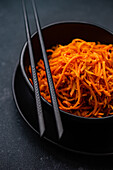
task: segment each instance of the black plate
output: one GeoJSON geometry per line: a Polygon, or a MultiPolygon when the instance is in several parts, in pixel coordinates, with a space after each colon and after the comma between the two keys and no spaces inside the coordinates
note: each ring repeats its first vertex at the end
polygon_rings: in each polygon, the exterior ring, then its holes
{"type": "MultiPolygon", "coordinates": [[[[92,145],[92,141],[89,141],[89,145],[85,144],[85,136],[84,138],[83,145],[78,141],[80,140],[76,138],[76,134],[77,132],[75,129],[75,134],[70,134],[69,130],[69,127],[65,126],[66,121],[63,121],[64,129],[64,134],[61,140],[59,141],[57,137],[57,134],[55,125],[54,120],[52,115],[49,116],[51,117],[45,116],[49,114],[47,114],[47,109],[44,109],[45,120],[46,124],[46,132],[44,138],[53,143],[67,150],[74,152],[83,154],[98,155],[109,155],[113,154],[113,143],[108,137],[107,142],[106,146],[99,143],[98,142],[98,138],[96,146],[92,145]],[[74,136],[73,138],[73,142],[72,140],[72,136],[74,136]]],[[[12,86],[13,90],[13,94],[16,105],[21,115],[30,127],[38,134],[39,134],[39,131],[37,117],[35,104],[35,100],[33,95],[26,84],[26,83],[22,75],[21,70],[19,64],[17,64],[13,77],[12,86]]]]}

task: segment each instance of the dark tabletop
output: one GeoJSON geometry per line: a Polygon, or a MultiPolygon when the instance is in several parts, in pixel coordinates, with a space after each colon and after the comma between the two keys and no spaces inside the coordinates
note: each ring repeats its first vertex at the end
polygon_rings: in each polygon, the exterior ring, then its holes
{"type": "MultiPolygon", "coordinates": [[[[21,50],[23,45],[26,40],[22,11],[21,0],[0,0],[0,170],[4,169],[17,170],[15,169],[24,170],[33,170],[37,169],[42,170],[74,170],[107,169],[113,169],[113,156],[103,157],[96,157],[80,155],[75,153],[71,153],[63,150],[44,140],[41,140],[37,134],[31,130],[29,126],[24,122],[17,109],[15,103],[13,99],[12,88],[12,78],[15,66],[19,58],[21,50]]],[[[113,32],[113,0],[93,0],[95,1],[87,0],[39,0],[37,2],[41,24],[43,26],[58,21],[66,21],[70,20],[75,21],[84,21],[92,23],[97,24],[108,29],[113,32]]],[[[31,3],[27,3],[30,16],[31,28],[32,34],[36,30],[33,18],[33,14],[31,9],[31,3]]]]}

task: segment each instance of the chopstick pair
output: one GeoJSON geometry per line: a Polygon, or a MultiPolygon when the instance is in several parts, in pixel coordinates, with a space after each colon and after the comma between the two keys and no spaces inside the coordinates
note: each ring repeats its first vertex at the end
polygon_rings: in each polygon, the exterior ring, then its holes
{"type": "MultiPolygon", "coordinates": [[[[45,67],[48,83],[50,91],[51,99],[54,111],[54,112],[56,123],[58,134],[59,140],[62,136],[63,132],[63,127],[60,115],[58,104],[57,100],[54,86],[50,69],[45,48],[43,39],[42,35],[41,30],[39,19],[34,0],[32,0],[32,5],[34,13],[35,19],[36,24],[39,37],[42,53],[45,67]]],[[[30,31],[28,19],[26,8],[24,0],[22,0],[24,16],[25,26],[26,30],[26,34],[28,42],[29,53],[31,66],[33,81],[35,96],[36,106],[38,118],[39,128],[40,137],[41,135],[42,137],[45,131],[45,125],[44,120],[42,107],[41,102],[39,86],[38,79],[36,71],[34,59],[31,40],[30,33],[30,31]]]]}

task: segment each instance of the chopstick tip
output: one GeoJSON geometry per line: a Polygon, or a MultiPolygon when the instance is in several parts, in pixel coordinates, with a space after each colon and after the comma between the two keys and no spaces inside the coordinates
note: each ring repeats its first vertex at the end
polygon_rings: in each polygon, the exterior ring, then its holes
{"type": "Polygon", "coordinates": [[[63,130],[64,132],[63,128],[59,131],[58,135],[59,141],[61,139],[63,135],[63,130]]]}
{"type": "Polygon", "coordinates": [[[42,138],[44,136],[45,132],[45,130],[40,132],[40,137],[42,138]]]}

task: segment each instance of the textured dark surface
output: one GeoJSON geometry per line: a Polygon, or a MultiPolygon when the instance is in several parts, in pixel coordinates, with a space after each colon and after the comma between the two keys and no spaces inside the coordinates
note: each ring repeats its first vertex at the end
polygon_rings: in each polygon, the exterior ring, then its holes
{"type": "MultiPolygon", "coordinates": [[[[51,144],[46,141],[41,140],[27,125],[20,116],[13,100],[12,90],[11,88],[12,78],[15,66],[19,57],[22,47],[26,39],[25,34],[21,2],[20,0],[0,0],[0,170],[10,169],[29,170],[39,169],[40,170],[61,170],[65,169],[70,170],[79,169],[77,170],[92,169],[113,169],[113,165],[112,163],[113,157],[96,157],[84,156],[67,152],[62,150],[51,144]]],[[[113,0],[97,0],[93,1],[89,0],[49,0],[43,0],[38,2],[38,6],[40,19],[42,26],[58,21],[69,20],[80,21],[84,21],[93,23],[98,24],[112,31],[113,32],[113,0]]],[[[34,25],[32,10],[30,9],[31,3],[27,3],[30,16],[31,28],[31,33],[35,32],[35,23],[34,25]]]]}

